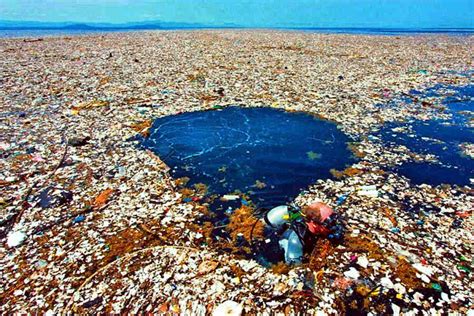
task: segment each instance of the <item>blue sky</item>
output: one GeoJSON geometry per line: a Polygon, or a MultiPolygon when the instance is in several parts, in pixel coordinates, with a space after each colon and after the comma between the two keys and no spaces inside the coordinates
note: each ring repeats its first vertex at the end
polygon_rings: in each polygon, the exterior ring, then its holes
{"type": "Polygon", "coordinates": [[[229,23],[251,27],[294,26],[319,27],[393,27],[402,28],[459,27],[457,28],[474,27],[474,0],[0,0],[0,20],[59,22],[69,21],[78,22],[96,22],[119,23],[159,20],[163,21],[195,23],[218,25],[229,23]]]}

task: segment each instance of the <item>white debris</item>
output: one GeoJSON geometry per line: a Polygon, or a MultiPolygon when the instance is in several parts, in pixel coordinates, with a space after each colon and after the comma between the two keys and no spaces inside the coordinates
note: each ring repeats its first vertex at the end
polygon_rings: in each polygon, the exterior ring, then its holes
{"type": "Polygon", "coordinates": [[[373,198],[378,197],[379,193],[375,185],[372,185],[368,186],[361,186],[359,191],[356,193],[360,196],[375,197],[373,198]]]}
{"type": "Polygon", "coordinates": [[[366,256],[361,256],[357,258],[357,264],[362,267],[367,269],[369,262],[366,256]]]}
{"type": "Polygon", "coordinates": [[[352,267],[348,270],[349,271],[344,272],[344,275],[349,278],[354,279],[358,279],[360,275],[359,271],[352,267]]]}
{"type": "Polygon", "coordinates": [[[424,265],[420,263],[416,263],[412,266],[417,270],[423,274],[424,274],[430,277],[432,276],[434,272],[433,268],[426,265],[424,265]]]}
{"type": "Polygon", "coordinates": [[[382,277],[380,281],[382,286],[389,289],[392,289],[394,286],[393,282],[387,277],[382,277]]]}
{"type": "Polygon", "coordinates": [[[441,298],[448,303],[452,302],[451,301],[449,298],[448,294],[444,292],[441,293],[441,298]]]}
{"type": "Polygon", "coordinates": [[[231,201],[238,200],[240,197],[237,195],[223,195],[221,199],[224,201],[231,201]]]}
{"type": "Polygon", "coordinates": [[[17,296],[21,296],[23,294],[23,290],[19,289],[14,291],[13,295],[17,296]]]}
{"type": "Polygon", "coordinates": [[[240,316],[242,313],[243,308],[242,305],[234,301],[230,300],[229,300],[222,303],[215,308],[212,314],[214,316],[227,316],[225,315],[232,316],[240,316]]]}
{"type": "Polygon", "coordinates": [[[14,231],[9,234],[7,240],[7,245],[10,247],[16,247],[22,244],[25,239],[26,239],[26,235],[23,232],[19,231],[14,231]]]}
{"type": "Polygon", "coordinates": [[[403,295],[404,294],[406,293],[406,288],[401,284],[400,283],[396,283],[393,287],[396,292],[403,295]]]}
{"type": "Polygon", "coordinates": [[[393,312],[393,316],[397,316],[400,315],[401,308],[397,305],[393,303],[391,305],[393,312]]]}
{"type": "Polygon", "coordinates": [[[418,292],[415,292],[413,295],[413,302],[417,304],[421,304],[421,301],[424,297],[424,295],[418,292]]]}
{"type": "Polygon", "coordinates": [[[418,277],[425,283],[430,283],[430,279],[427,275],[423,274],[418,275],[418,277]]]}

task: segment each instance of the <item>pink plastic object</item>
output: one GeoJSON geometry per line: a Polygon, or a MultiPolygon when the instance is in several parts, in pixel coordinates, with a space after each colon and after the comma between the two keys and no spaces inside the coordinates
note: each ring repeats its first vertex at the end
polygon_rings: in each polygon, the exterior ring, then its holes
{"type": "Polygon", "coordinates": [[[309,209],[316,211],[319,211],[321,218],[321,222],[323,222],[328,218],[334,213],[333,209],[327,205],[321,202],[316,202],[310,205],[309,204],[309,209]]]}

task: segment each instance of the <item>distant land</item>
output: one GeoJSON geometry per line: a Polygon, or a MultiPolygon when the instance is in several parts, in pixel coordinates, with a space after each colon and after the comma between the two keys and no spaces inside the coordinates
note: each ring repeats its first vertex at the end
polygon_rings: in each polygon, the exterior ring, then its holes
{"type": "Polygon", "coordinates": [[[118,24],[106,23],[63,22],[52,22],[20,21],[0,20],[0,30],[5,31],[39,31],[43,30],[48,31],[82,31],[86,32],[91,31],[106,31],[154,30],[193,29],[268,29],[291,30],[297,30],[313,32],[332,33],[374,34],[393,34],[416,33],[442,33],[465,34],[474,34],[474,28],[382,28],[360,27],[310,27],[302,25],[295,25],[277,26],[271,27],[267,26],[251,27],[246,27],[234,24],[210,25],[191,23],[183,23],[156,21],[134,22],[118,24]]]}
{"type": "MultiPolygon", "coordinates": [[[[143,22],[135,22],[119,24],[105,23],[95,23],[73,22],[47,22],[25,21],[18,21],[0,20],[0,29],[3,30],[76,30],[121,30],[119,29],[129,30],[138,29],[136,30],[159,29],[168,29],[191,28],[211,28],[214,26],[192,23],[181,23],[157,21],[143,22]]],[[[218,27],[228,28],[237,27],[239,26],[230,24],[226,24],[218,27]]]]}

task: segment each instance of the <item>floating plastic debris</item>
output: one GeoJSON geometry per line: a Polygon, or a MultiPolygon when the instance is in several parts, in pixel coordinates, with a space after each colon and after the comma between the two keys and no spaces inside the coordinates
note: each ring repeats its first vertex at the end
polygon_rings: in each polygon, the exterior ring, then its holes
{"type": "Polygon", "coordinates": [[[16,247],[22,244],[26,238],[26,234],[20,231],[16,231],[9,233],[7,240],[7,245],[10,247],[16,247]]]}

